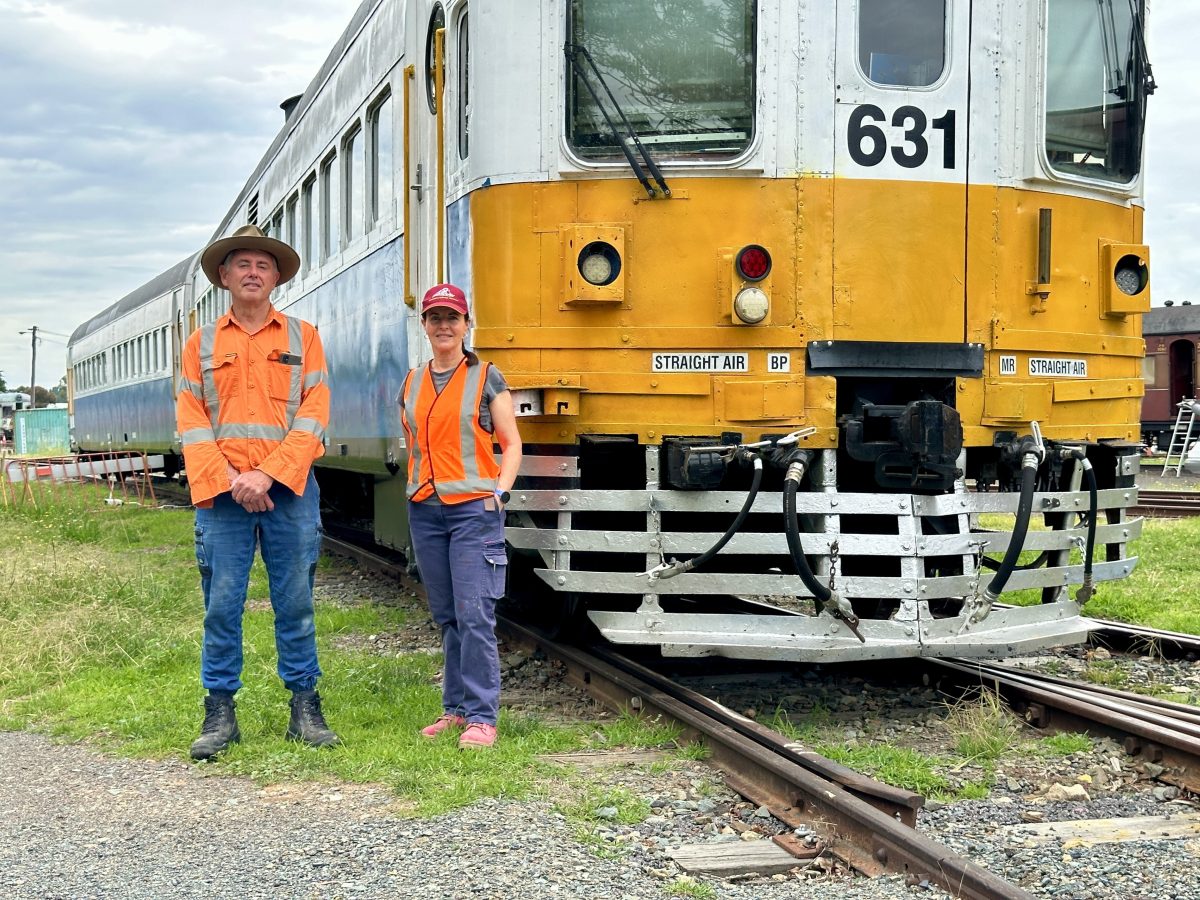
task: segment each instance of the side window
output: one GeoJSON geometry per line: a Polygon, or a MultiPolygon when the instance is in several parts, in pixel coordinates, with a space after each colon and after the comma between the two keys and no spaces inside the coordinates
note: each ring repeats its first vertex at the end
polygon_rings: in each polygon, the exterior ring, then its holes
{"type": "Polygon", "coordinates": [[[365,211],[365,148],[361,126],[356,125],[343,141],[343,155],[345,206],[344,244],[348,244],[363,232],[365,211]]]}
{"type": "Polygon", "coordinates": [[[1142,140],[1147,96],[1153,89],[1142,34],[1142,2],[1134,0],[1124,4],[1091,0],[1047,0],[1046,50],[1045,149],[1049,166],[1061,173],[1125,184],[1137,176],[1140,169],[1142,140]]]}
{"type": "Polygon", "coordinates": [[[336,151],[323,160],[320,171],[320,210],[321,236],[320,259],[324,261],[337,251],[339,244],[339,215],[338,182],[336,175],[336,151]]]}
{"type": "Polygon", "coordinates": [[[316,175],[311,175],[303,184],[301,196],[302,214],[302,255],[305,274],[319,263],[318,244],[319,229],[316,218],[317,214],[316,197],[316,175]]]}
{"type": "Polygon", "coordinates": [[[439,1],[434,7],[431,13],[426,39],[425,69],[426,73],[426,90],[429,112],[436,115],[436,104],[437,100],[435,79],[436,65],[436,32],[445,28],[445,13],[442,5],[439,1]]]}
{"type": "Polygon", "coordinates": [[[946,0],[861,0],[858,12],[858,52],[860,68],[869,81],[885,86],[922,87],[932,85],[940,79],[946,64],[946,0]]]}
{"type": "Polygon", "coordinates": [[[370,222],[373,226],[390,206],[393,192],[393,131],[392,107],[390,94],[385,93],[376,103],[368,113],[370,169],[369,188],[370,200],[369,204],[370,222]]]}
{"type": "Polygon", "coordinates": [[[295,192],[288,200],[286,204],[285,223],[283,240],[299,252],[303,249],[297,245],[297,223],[296,219],[297,215],[299,194],[295,192]]]}
{"type": "Polygon", "coordinates": [[[457,75],[459,156],[463,159],[468,158],[471,114],[469,20],[468,13],[464,11],[459,21],[458,32],[457,63],[457,75]]]}

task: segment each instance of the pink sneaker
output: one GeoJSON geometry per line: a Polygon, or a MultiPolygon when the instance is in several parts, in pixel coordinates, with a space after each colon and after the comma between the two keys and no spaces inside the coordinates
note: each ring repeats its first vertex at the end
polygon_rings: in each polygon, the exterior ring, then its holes
{"type": "Polygon", "coordinates": [[[421,730],[422,736],[428,739],[434,739],[442,732],[448,729],[459,729],[466,725],[466,721],[464,717],[450,714],[442,714],[435,722],[421,730]]]}
{"type": "Polygon", "coordinates": [[[484,723],[474,722],[469,724],[459,739],[459,749],[487,749],[493,746],[497,737],[497,727],[484,723]]]}

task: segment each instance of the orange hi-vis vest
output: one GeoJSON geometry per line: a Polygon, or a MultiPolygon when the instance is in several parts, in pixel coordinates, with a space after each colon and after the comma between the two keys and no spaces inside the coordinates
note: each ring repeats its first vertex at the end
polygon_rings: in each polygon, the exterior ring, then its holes
{"type": "Polygon", "coordinates": [[[429,363],[424,368],[411,370],[406,378],[401,394],[404,399],[402,422],[407,437],[409,453],[407,495],[410,500],[421,501],[435,494],[444,503],[452,505],[492,496],[500,469],[492,450],[493,438],[479,422],[479,408],[486,382],[488,362],[470,366],[463,359],[440,394],[436,391],[429,363]]]}
{"type": "Polygon", "coordinates": [[[177,422],[193,504],[209,507],[214,497],[230,490],[229,466],[243,473],[257,468],[301,496],[314,460],[324,453],[323,441],[329,418],[330,399],[323,348],[318,333],[310,323],[282,314],[272,306],[265,326],[250,335],[230,312],[191,334],[182,355],[180,390],[177,399],[177,422]]]}

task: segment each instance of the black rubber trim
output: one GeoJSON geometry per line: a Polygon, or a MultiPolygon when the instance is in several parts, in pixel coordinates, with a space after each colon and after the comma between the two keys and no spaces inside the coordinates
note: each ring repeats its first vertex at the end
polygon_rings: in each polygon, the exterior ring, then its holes
{"type": "Polygon", "coordinates": [[[840,376],[941,377],[951,376],[979,378],[983,375],[984,350],[982,344],[884,342],[878,341],[814,341],[807,346],[807,374],[840,376]]]}

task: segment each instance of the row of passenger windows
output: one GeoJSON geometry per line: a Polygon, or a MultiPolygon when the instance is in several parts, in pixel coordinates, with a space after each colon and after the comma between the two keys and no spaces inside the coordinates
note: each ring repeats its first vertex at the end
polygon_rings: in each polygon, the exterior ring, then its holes
{"type": "Polygon", "coordinates": [[[129,340],[92,356],[73,366],[74,383],[77,390],[85,390],[123,383],[147,376],[166,374],[170,371],[170,357],[168,351],[168,328],[164,326],[141,336],[129,340]]]}
{"type": "Polygon", "coordinates": [[[301,275],[305,274],[372,229],[385,216],[393,199],[393,108],[390,92],[385,90],[368,109],[365,124],[357,118],[346,131],[341,140],[302,181],[300,187],[275,209],[270,219],[261,226],[265,233],[287,243],[297,250],[301,258],[301,275]]]}

